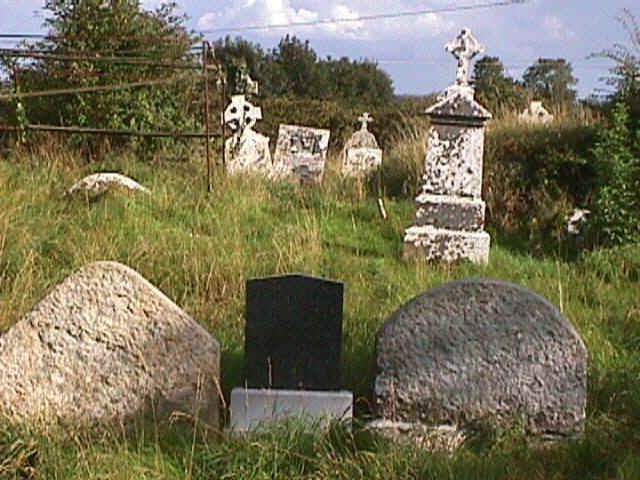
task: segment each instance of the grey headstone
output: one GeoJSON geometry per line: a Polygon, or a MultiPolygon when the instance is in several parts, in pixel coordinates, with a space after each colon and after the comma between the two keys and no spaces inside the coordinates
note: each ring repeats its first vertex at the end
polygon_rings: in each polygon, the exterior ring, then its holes
{"type": "Polygon", "coordinates": [[[292,175],[297,178],[303,183],[319,183],[323,179],[330,135],[330,130],[294,125],[280,124],[274,159],[274,168],[282,172],[279,176],[292,175]]]}
{"type": "Polygon", "coordinates": [[[258,388],[321,390],[338,390],[340,386],[340,363],[342,342],[343,283],[297,274],[283,276],[252,279],[248,280],[246,292],[247,316],[245,331],[246,380],[248,387],[258,388]]]}
{"type": "Polygon", "coordinates": [[[0,411],[5,415],[22,419],[87,423],[107,421],[126,422],[141,414],[150,413],[150,401],[154,404],[153,414],[159,419],[165,419],[175,411],[183,412],[218,428],[219,342],[156,288],[131,268],[115,262],[96,262],[83,267],[54,288],[34,309],[0,338],[0,411]]]}
{"type": "Polygon", "coordinates": [[[524,415],[529,429],[534,432],[570,433],[581,428],[585,417],[587,386],[587,352],[582,339],[574,327],[558,309],[542,297],[524,287],[505,282],[481,279],[452,282],[418,296],[397,310],[383,326],[377,336],[377,375],[375,383],[375,404],[379,416],[395,421],[425,424],[465,424],[479,419],[490,418],[507,423],[519,415],[524,415]]]}

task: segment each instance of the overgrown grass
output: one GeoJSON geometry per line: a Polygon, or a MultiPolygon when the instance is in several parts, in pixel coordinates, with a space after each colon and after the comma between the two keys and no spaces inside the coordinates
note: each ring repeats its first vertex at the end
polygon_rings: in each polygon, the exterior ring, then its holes
{"type": "MultiPolygon", "coordinates": [[[[323,185],[305,189],[286,183],[273,183],[257,178],[214,178],[213,191],[207,195],[204,165],[195,161],[150,163],[115,154],[100,163],[89,164],[49,143],[32,152],[18,151],[0,161],[0,329],[10,328],[56,284],[76,269],[94,260],[116,260],[131,266],[158,287],[222,342],[223,393],[242,382],[245,280],[250,277],[297,271],[345,281],[343,385],[354,392],[358,422],[368,419],[374,371],[374,343],[376,331],[391,313],[411,298],[446,281],[479,276],[502,279],[522,284],[545,296],[570,318],[584,337],[590,353],[587,430],[583,439],[541,447],[518,430],[502,431],[488,428],[457,453],[433,452],[412,445],[394,444],[356,427],[351,431],[341,424],[311,433],[292,422],[246,438],[219,433],[193,437],[191,432],[143,424],[135,433],[43,430],[2,421],[0,429],[0,478],[326,478],[549,479],[640,478],[640,245],[592,252],[571,263],[554,251],[533,255],[527,243],[494,226],[490,263],[485,266],[466,263],[454,266],[404,262],[401,255],[403,229],[413,223],[415,209],[410,191],[385,198],[389,219],[381,220],[374,198],[352,181],[345,181],[330,171],[323,185]],[[152,196],[109,194],[94,203],[61,195],[73,182],[93,171],[118,171],[134,178],[152,190],[152,196]]],[[[419,128],[389,152],[388,170],[416,171],[413,181],[417,182],[425,147],[419,128]]]]}

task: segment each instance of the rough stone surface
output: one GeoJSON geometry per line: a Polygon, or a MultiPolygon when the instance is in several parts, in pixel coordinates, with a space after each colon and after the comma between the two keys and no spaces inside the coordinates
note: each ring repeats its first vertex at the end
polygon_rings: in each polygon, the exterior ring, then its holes
{"type": "Polygon", "coordinates": [[[330,130],[293,125],[280,124],[274,159],[274,167],[280,177],[291,176],[298,179],[303,183],[318,183],[322,181],[326,160],[330,134],[330,130]]]}
{"type": "Polygon", "coordinates": [[[431,290],[415,298],[396,311],[377,333],[377,376],[375,382],[375,406],[379,416],[394,421],[432,425],[446,424],[462,425],[482,419],[508,423],[523,415],[531,432],[570,433],[581,430],[585,417],[587,386],[587,353],[582,339],[574,327],[558,309],[542,297],[524,287],[500,281],[479,279],[453,282],[431,290]]]}
{"type": "Polygon", "coordinates": [[[484,133],[483,128],[443,125],[433,124],[430,130],[429,137],[429,147],[426,157],[422,192],[432,194],[466,196],[480,199],[482,186],[484,133]]]}
{"type": "Polygon", "coordinates": [[[123,189],[129,191],[137,191],[149,194],[149,190],[130,178],[121,174],[108,172],[103,172],[90,175],[77,182],[66,191],[66,195],[72,195],[82,193],[90,197],[97,197],[106,193],[107,191],[115,189],[123,189]]]}
{"type": "Polygon", "coordinates": [[[490,237],[488,233],[483,231],[477,232],[460,231],[438,228],[428,225],[415,225],[405,230],[404,243],[405,241],[404,254],[405,258],[419,258],[429,261],[442,261],[451,263],[462,260],[469,260],[476,263],[488,263],[490,244],[490,237]]]}
{"type": "Polygon", "coordinates": [[[67,278],[57,286],[28,314],[0,338],[0,410],[8,416],[34,420],[92,423],[106,421],[125,422],[146,411],[153,402],[156,417],[165,417],[176,411],[193,415],[213,426],[218,427],[218,391],[220,347],[216,340],[148,281],[127,266],[114,262],[95,262],[84,267],[67,278]]]}
{"type": "Polygon", "coordinates": [[[484,225],[485,209],[485,203],[481,200],[470,199],[465,197],[449,196],[426,194],[422,193],[416,198],[417,210],[416,215],[417,225],[431,225],[435,228],[465,231],[481,231],[484,225]]]}
{"type": "Polygon", "coordinates": [[[246,383],[248,387],[257,388],[323,390],[336,390],[340,388],[340,362],[342,347],[343,283],[298,274],[251,279],[247,281],[247,317],[245,332],[246,383]]]}

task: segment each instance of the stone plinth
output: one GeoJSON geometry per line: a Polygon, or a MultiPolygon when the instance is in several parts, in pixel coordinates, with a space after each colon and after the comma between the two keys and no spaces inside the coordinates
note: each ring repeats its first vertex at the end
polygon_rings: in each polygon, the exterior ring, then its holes
{"type": "Polygon", "coordinates": [[[327,425],[330,420],[342,420],[352,418],[353,393],[346,391],[315,391],[301,390],[234,388],[231,394],[230,408],[231,412],[230,429],[237,432],[251,431],[263,425],[286,419],[295,418],[308,421],[314,425],[327,425]]]}

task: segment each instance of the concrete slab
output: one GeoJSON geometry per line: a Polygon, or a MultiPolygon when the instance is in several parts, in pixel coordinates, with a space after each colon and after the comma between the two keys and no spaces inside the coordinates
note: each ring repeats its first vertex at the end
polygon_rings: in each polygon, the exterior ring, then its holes
{"type": "Polygon", "coordinates": [[[244,432],[253,430],[261,425],[288,418],[300,417],[315,422],[326,423],[335,419],[339,420],[352,418],[353,408],[353,394],[349,391],[321,391],[299,390],[267,389],[234,388],[231,393],[230,407],[231,411],[230,431],[244,432]]]}

